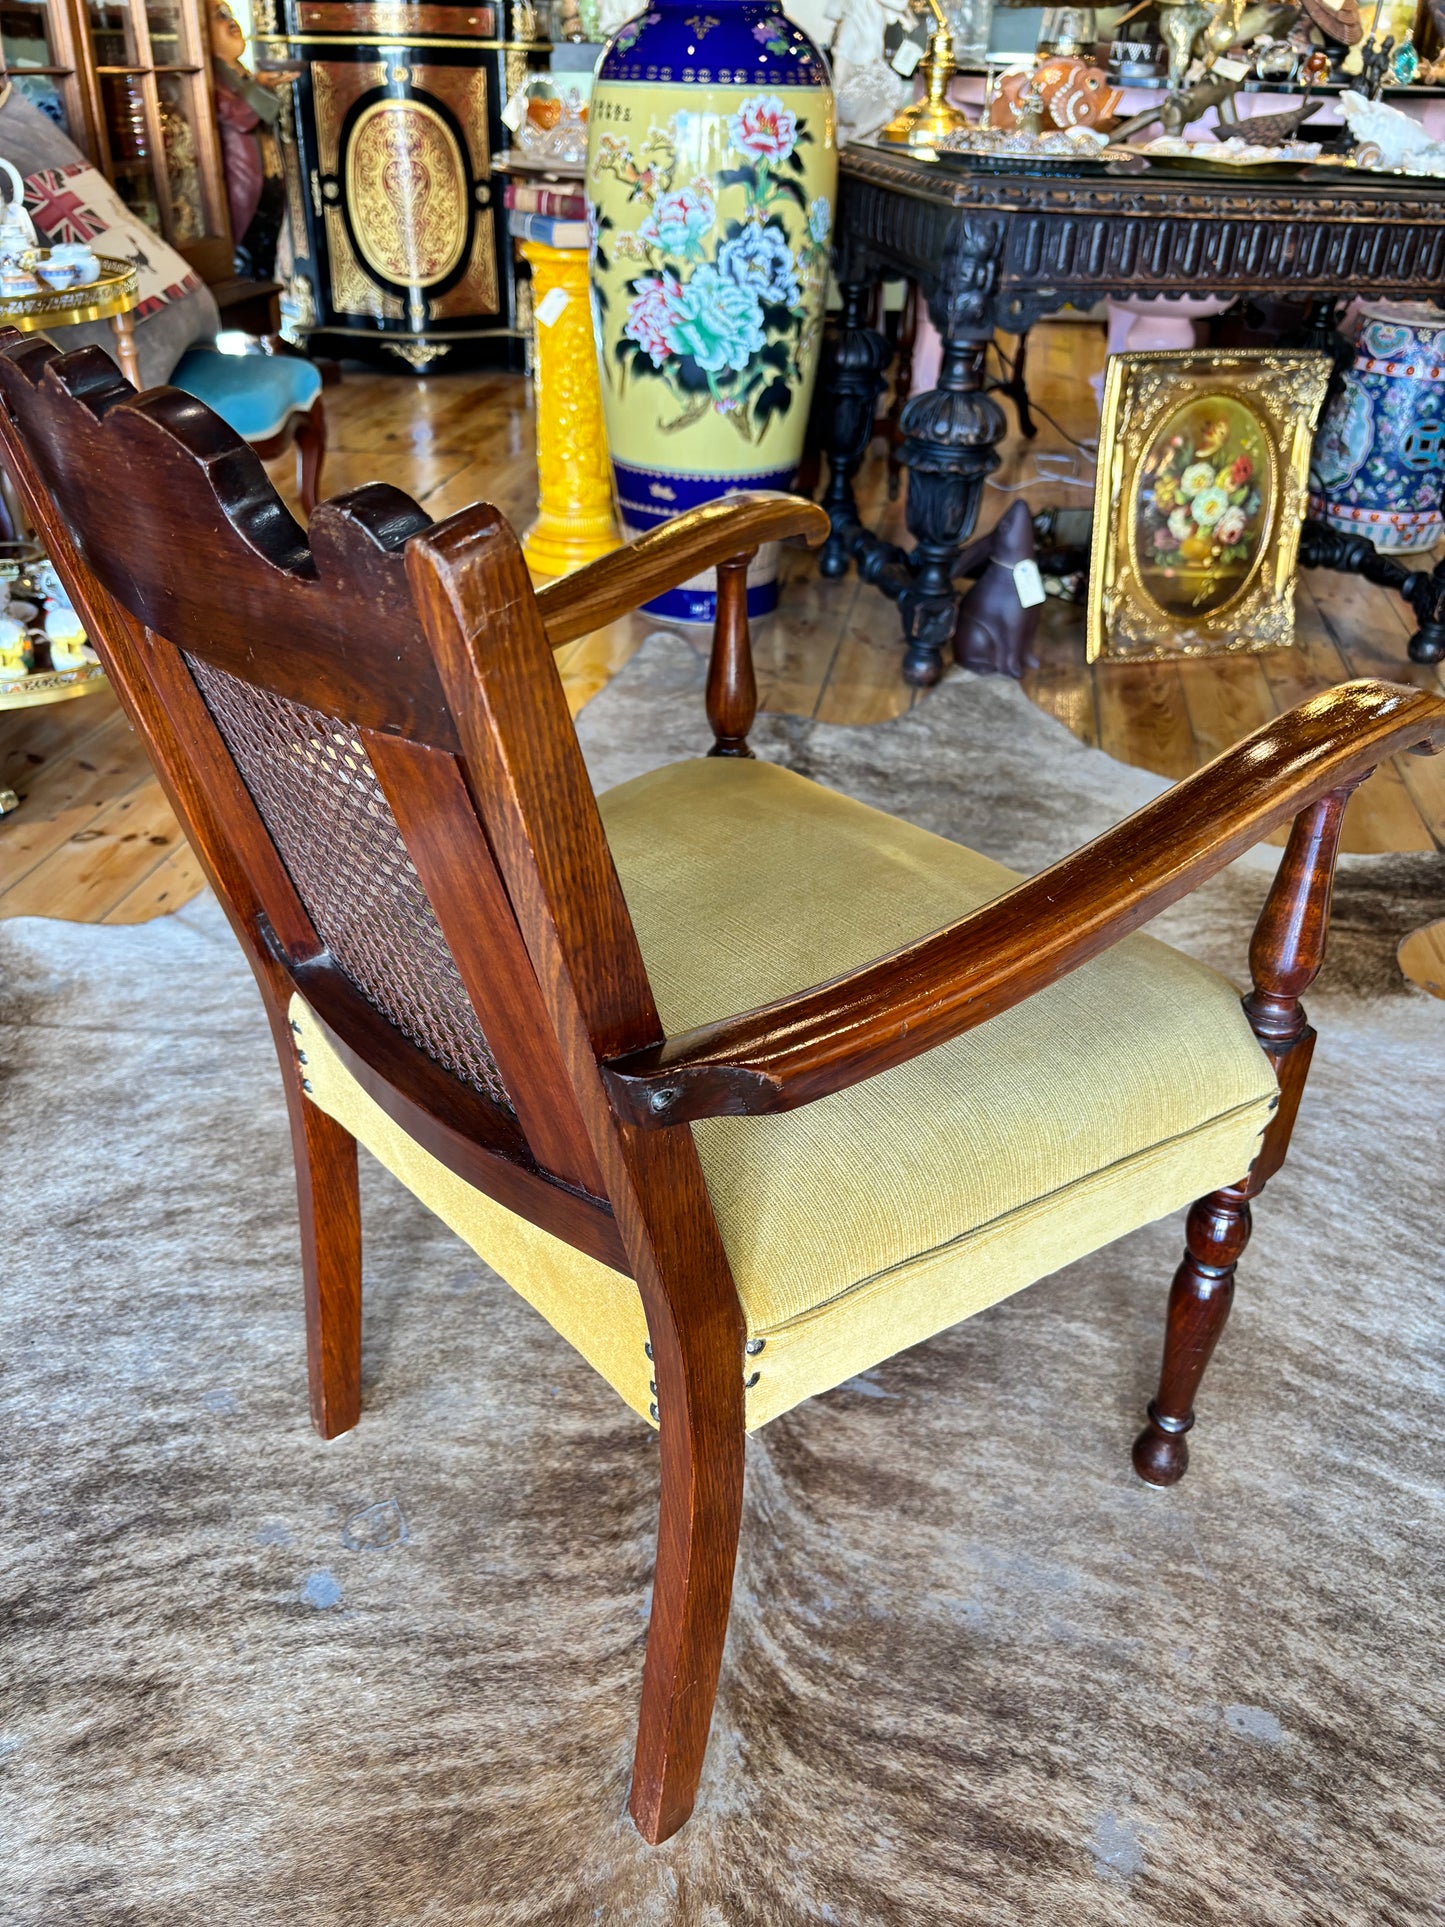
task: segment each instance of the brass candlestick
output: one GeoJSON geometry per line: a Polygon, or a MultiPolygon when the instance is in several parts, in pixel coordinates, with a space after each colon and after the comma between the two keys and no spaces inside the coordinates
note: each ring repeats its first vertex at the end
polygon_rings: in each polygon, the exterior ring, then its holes
{"type": "Polygon", "coordinates": [[[930,38],[928,50],[921,62],[927,85],[924,98],[901,110],[879,133],[879,140],[916,147],[933,146],[946,136],[972,125],[964,111],[948,102],[946,95],[948,84],[956,71],[953,36],[938,0],[926,0],[936,23],[930,38]]]}

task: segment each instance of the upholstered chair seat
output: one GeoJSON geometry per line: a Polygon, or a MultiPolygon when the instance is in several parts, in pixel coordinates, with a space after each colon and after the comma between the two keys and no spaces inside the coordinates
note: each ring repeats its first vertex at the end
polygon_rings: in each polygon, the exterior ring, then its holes
{"type": "MultiPolygon", "coordinates": [[[[1153,939],[1139,934],[990,1023],[867,1081],[780,1116],[707,1118],[692,1128],[743,1312],[748,1342],[745,1406],[748,1429],[1014,1292],[1248,1169],[1279,1095],[1275,1075],[1226,980],[1153,939]]],[[[674,764],[620,786],[599,799],[603,821],[664,1025],[671,1035],[807,988],[952,921],[1014,885],[1017,874],[984,857],[759,760],[701,759],[674,764]]],[[[535,1306],[641,1413],[656,1416],[646,1321],[637,1285],[471,1188],[404,1135],[348,1074],[298,997],[292,1007],[314,1097],[535,1306]]]]}

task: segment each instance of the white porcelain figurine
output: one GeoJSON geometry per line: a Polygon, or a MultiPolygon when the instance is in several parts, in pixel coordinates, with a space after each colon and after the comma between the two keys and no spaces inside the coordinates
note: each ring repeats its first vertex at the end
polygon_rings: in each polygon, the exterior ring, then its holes
{"type": "Polygon", "coordinates": [[[74,670],[98,663],[99,659],[96,653],[88,644],[84,630],[73,610],[67,607],[52,609],[45,617],[44,626],[53,668],[57,671],[74,670]]]}
{"type": "Polygon", "coordinates": [[[0,617],[0,688],[21,681],[30,673],[33,663],[33,648],[25,626],[11,617],[0,617]]]}
{"type": "Polygon", "coordinates": [[[25,255],[38,246],[34,224],[24,205],[24,183],[18,170],[7,160],[0,156],[0,169],[9,184],[10,196],[0,217],[0,266],[19,267],[25,255]]]}

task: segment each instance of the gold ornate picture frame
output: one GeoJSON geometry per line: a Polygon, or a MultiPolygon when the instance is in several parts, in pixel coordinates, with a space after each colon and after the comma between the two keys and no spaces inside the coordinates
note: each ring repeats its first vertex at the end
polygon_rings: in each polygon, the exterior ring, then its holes
{"type": "Polygon", "coordinates": [[[1129,352],[1109,357],[1106,367],[1095,494],[1087,622],[1087,659],[1155,660],[1286,647],[1294,640],[1294,582],[1314,429],[1331,371],[1329,356],[1301,350],[1223,350],[1129,352]]]}

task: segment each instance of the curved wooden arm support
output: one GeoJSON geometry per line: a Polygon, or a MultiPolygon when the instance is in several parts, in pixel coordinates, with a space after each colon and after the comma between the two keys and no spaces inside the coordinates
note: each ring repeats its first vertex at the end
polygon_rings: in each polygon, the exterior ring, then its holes
{"type": "Polygon", "coordinates": [[[798,537],[814,548],[828,535],[829,523],[824,510],[798,496],[752,491],[709,503],[677,516],[637,540],[539,590],[536,598],[548,641],[554,649],[605,625],[702,571],[769,542],[798,537]]]}
{"type": "Polygon", "coordinates": [[[784,1112],[876,1074],[975,1027],[1067,974],[1144,923],[1327,792],[1352,787],[1384,756],[1403,749],[1445,747],[1445,702],[1418,690],[1374,681],[1356,681],[1322,693],[1270,723],[1088,845],[961,920],[828,983],[603,1063],[603,1074],[612,1103],[622,1119],[656,1128],[710,1116],[784,1112]]]}

